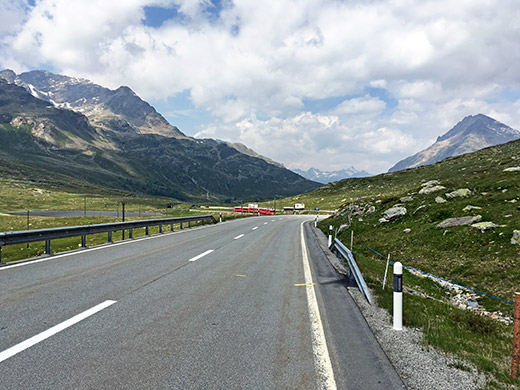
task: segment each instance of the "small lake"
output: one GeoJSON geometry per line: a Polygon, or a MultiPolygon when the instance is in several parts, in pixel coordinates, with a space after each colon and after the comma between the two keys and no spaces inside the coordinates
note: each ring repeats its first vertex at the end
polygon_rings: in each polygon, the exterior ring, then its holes
{"type": "MultiPolygon", "coordinates": [[[[56,217],[85,217],[83,216],[92,217],[122,217],[121,212],[111,211],[105,211],[87,210],[86,212],[83,210],[63,210],[59,211],[29,211],[29,216],[56,217]]],[[[167,215],[157,212],[129,212],[125,212],[125,217],[162,217],[167,215]]],[[[27,215],[27,212],[14,212],[13,215],[27,215]]]]}

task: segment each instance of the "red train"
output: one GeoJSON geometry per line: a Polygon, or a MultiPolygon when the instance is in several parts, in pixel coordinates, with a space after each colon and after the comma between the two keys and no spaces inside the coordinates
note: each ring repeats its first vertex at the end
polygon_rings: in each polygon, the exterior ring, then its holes
{"type": "Polygon", "coordinates": [[[275,209],[269,208],[246,207],[235,207],[234,210],[236,212],[248,213],[265,214],[274,215],[275,213],[275,209]]]}

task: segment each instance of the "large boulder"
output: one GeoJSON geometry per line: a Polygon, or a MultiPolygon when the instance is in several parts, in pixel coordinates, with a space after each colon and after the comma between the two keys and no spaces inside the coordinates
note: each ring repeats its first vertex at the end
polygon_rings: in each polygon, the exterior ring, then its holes
{"type": "Polygon", "coordinates": [[[406,215],[407,211],[405,207],[401,207],[399,206],[397,207],[393,207],[384,211],[383,215],[383,219],[387,221],[387,222],[395,220],[400,218],[406,215]]]}

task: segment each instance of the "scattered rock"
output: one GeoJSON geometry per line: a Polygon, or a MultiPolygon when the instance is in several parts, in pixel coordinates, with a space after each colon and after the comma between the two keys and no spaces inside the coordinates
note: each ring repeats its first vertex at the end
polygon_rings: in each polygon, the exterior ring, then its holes
{"type": "Polygon", "coordinates": [[[405,233],[410,233],[411,231],[411,229],[409,228],[407,228],[402,231],[405,233]]]}
{"type": "Polygon", "coordinates": [[[499,226],[500,225],[497,225],[492,222],[479,222],[471,225],[473,227],[478,229],[482,232],[483,232],[494,229],[495,228],[499,226]]]}
{"type": "Polygon", "coordinates": [[[438,186],[428,187],[423,187],[419,192],[419,194],[428,194],[445,189],[445,187],[440,185],[436,185],[438,186]]]}
{"type": "Polygon", "coordinates": [[[390,221],[384,218],[381,218],[377,221],[380,223],[386,223],[390,221]]]}
{"type": "Polygon", "coordinates": [[[372,213],[376,211],[376,210],[375,206],[370,206],[368,210],[367,209],[367,213],[372,213]]]}
{"type": "Polygon", "coordinates": [[[520,167],[510,167],[505,169],[502,171],[507,172],[520,171],[520,167]]]}
{"type": "Polygon", "coordinates": [[[393,207],[391,208],[386,210],[383,214],[383,218],[387,221],[392,221],[400,218],[404,216],[407,212],[406,208],[402,207],[393,207]]]}
{"type": "Polygon", "coordinates": [[[432,187],[441,183],[437,180],[431,180],[429,181],[420,185],[423,187],[432,187]]]}
{"type": "Polygon", "coordinates": [[[515,244],[520,245],[520,230],[514,230],[513,233],[513,235],[511,239],[511,244],[515,244]]]}
{"type": "Polygon", "coordinates": [[[439,196],[438,195],[435,199],[435,202],[440,204],[448,202],[443,198],[444,197],[439,196]]]}
{"type": "Polygon", "coordinates": [[[462,188],[445,194],[446,198],[450,199],[452,198],[463,197],[467,197],[471,195],[471,190],[470,190],[467,188],[462,188]]]}
{"type": "Polygon", "coordinates": [[[443,221],[437,225],[437,227],[442,228],[467,225],[478,223],[482,218],[482,216],[478,215],[474,216],[467,216],[463,217],[449,218],[443,221]]]}
{"type": "Polygon", "coordinates": [[[477,206],[467,205],[467,206],[463,208],[463,211],[467,212],[473,210],[478,210],[482,209],[481,207],[477,206]]]}
{"type": "Polygon", "coordinates": [[[400,200],[401,203],[409,202],[413,201],[413,198],[411,196],[407,196],[405,197],[401,197],[400,200]]]}
{"type": "Polygon", "coordinates": [[[418,207],[414,212],[414,214],[421,210],[422,209],[426,208],[426,206],[424,205],[422,205],[418,207]]]}

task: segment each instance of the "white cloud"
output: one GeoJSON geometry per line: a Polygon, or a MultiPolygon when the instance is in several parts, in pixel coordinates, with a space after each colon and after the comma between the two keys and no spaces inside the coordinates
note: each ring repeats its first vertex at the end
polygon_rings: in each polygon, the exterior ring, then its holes
{"type": "Polygon", "coordinates": [[[207,17],[208,0],[39,0],[32,9],[24,1],[7,0],[7,5],[0,13],[0,66],[20,70],[50,66],[58,72],[87,78],[112,88],[127,84],[145,99],[163,99],[188,90],[195,109],[208,111],[214,118],[213,123],[202,123],[199,134],[241,142],[293,167],[313,164],[322,169],[352,165],[360,168],[384,170],[400,159],[416,152],[467,115],[481,112],[511,121],[510,125],[519,127],[518,102],[499,100],[500,93],[506,86],[520,91],[520,41],[517,34],[520,9],[516,0],[380,0],[367,2],[323,0],[226,1],[218,20],[207,17]],[[168,20],[158,28],[143,26],[144,6],[176,7],[188,17],[182,22],[168,20]],[[327,108],[318,114],[307,113],[303,101],[339,97],[349,96],[334,109],[327,108]],[[396,104],[395,111],[386,117],[390,107],[385,97],[368,95],[367,88],[385,89],[396,104]],[[357,151],[347,150],[347,142],[356,141],[357,151]],[[305,158],[298,150],[305,150],[305,158]]]}

